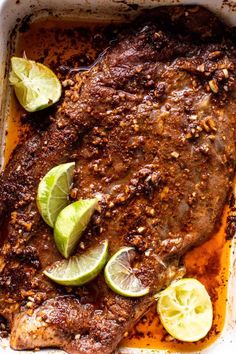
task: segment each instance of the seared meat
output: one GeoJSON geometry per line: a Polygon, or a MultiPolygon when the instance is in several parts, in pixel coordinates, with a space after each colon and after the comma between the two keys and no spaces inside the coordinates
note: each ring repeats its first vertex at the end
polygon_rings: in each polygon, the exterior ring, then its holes
{"type": "Polygon", "coordinates": [[[187,250],[210,237],[217,228],[230,189],[235,167],[235,49],[227,29],[211,14],[205,10],[181,7],[158,9],[153,19],[144,25],[134,23],[97,66],[82,75],[67,92],[51,126],[18,148],[2,175],[0,184],[1,214],[5,230],[1,255],[1,274],[0,313],[11,321],[11,346],[15,349],[28,349],[38,347],[57,346],[71,353],[87,354],[94,353],[113,353],[123,336],[147,309],[153,301],[153,294],[165,286],[182,272],[179,260],[187,250]],[[84,235],[77,251],[81,252],[103,239],[109,239],[110,255],[124,245],[133,245],[137,251],[137,272],[144,285],[150,285],[151,294],[141,299],[127,299],[115,294],[107,288],[102,275],[88,285],[72,289],[55,285],[42,275],[42,269],[61,258],[54,245],[52,231],[40,218],[35,202],[35,195],[40,178],[52,167],[67,161],[77,161],[73,195],[80,199],[99,195],[101,199],[101,213],[95,215],[84,235]]]}

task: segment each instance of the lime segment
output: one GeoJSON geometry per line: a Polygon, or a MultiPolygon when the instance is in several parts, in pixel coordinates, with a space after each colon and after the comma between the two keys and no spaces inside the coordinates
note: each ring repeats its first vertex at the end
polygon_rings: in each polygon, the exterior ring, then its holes
{"type": "Polygon", "coordinates": [[[44,220],[49,226],[53,227],[56,220],[58,214],[64,207],[68,205],[69,201],[68,197],[70,189],[72,182],[75,164],[74,161],[70,163],[62,164],[55,167],[50,170],[43,178],[39,184],[38,188],[37,197],[37,205],[40,213],[44,220]]]}
{"type": "Polygon", "coordinates": [[[63,256],[67,258],[72,254],[83,232],[87,226],[94,211],[98,206],[98,200],[95,198],[92,199],[80,200],[69,205],[62,210],[59,214],[56,221],[54,231],[54,238],[58,249],[63,256]]]}
{"type": "Polygon", "coordinates": [[[60,82],[57,77],[49,68],[42,64],[34,61],[16,57],[11,57],[11,66],[12,68],[9,79],[11,84],[14,86],[15,93],[20,103],[27,111],[32,112],[43,109],[53,104],[59,100],[62,91],[60,82]]]}
{"type": "Polygon", "coordinates": [[[108,241],[104,241],[103,243],[81,255],[72,256],[69,260],[65,260],[54,263],[53,265],[44,271],[44,274],[56,283],[69,286],[79,286],[84,284],[90,281],[96,277],[100,272],[104,266],[107,260],[108,252],[108,241]]]}
{"type": "Polygon", "coordinates": [[[149,291],[149,287],[144,287],[140,280],[135,274],[135,273],[131,266],[131,263],[135,257],[136,253],[134,248],[130,247],[125,247],[120,249],[117,253],[114,254],[107,264],[105,268],[105,279],[108,286],[115,292],[120,295],[128,297],[138,297],[146,295],[149,291]]]}
{"type": "Polygon", "coordinates": [[[184,278],[172,284],[166,289],[160,293],[157,308],[162,324],[170,335],[179,340],[189,342],[194,342],[199,340],[206,336],[212,326],[213,314],[212,303],[205,287],[198,280],[190,278],[184,278]]]}

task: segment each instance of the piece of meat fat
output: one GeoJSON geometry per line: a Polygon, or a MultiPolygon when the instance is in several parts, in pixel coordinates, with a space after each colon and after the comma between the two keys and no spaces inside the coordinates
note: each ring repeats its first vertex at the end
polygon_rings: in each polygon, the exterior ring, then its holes
{"type": "Polygon", "coordinates": [[[1,177],[0,186],[0,204],[1,216],[7,226],[1,251],[0,300],[0,313],[10,320],[12,331],[10,341],[14,349],[31,349],[39,347],[56,346],[72,354],[111,353],[116,349],[125,332],[129,330],[154,301],[153,294],[169,284],[179,273],[179,258],[190,248],[210,237],[218,227],[222,213],[233,179],[235,163],[235,100],[233,95],[235,88],[235,48],[228,35],[228,29],[219,24],[218,20],[206,10],[199,8],[197,14],[188,7],[174,7],[170,9],[159,9],[152,20],[140,29],[135,30],[136,25],[132,23],[130,33],[126,33],[117,44],[107,52],[102,61],[88,73],[82,75],[83,83],[70,89],[56,115],[55,120],[44,133],[37,135],[17,149],[1,177]],[[138,275],[144,284],[151,286],[152,294],[140,299],[127,299],[115,294],[107,288],[102,274],[90,284],[73,289],[57,286],[42,276],[42,269],[61,258],[55,247],[52,231],[40,218],[35,201],[35,196],[40,178],[54,165],[72,160],[77,162],[74,186],[78,191],[78,198],[89,198],[98,193],[103,196],[100,215],[95,214],[83,237],[83,245],[78,245],[78,253],[102,240],[108,238],[111,255],[124,245],[133,245],[137,250],[138,275]],[[202,18],[207,19],[208,32],[202,22],[202,18]]]}

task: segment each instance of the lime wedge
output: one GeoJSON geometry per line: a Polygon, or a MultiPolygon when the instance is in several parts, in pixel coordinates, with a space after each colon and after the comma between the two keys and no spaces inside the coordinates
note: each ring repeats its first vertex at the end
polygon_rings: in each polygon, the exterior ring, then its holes
{"type": "Polygon", "coordinates": [[[45,108],[53,104],[58,101],[61,95],[61,86],[60,82],[57,77],[49,68],[42,64],[34,61],[16,57],[11,57],[11,64],[12,70],[11,70],[9,79],[11,84],[14,86],[15,93],[20,103],[27,111],[32,112],[40,110],[45,108]]]}
{"type": "Polygon", "coordinates": [[[80,200],[69,205],[60,212],[56,220],[54,231],[54,238],[58,249],[63,256],[67,258],[72,254],[83,232],[86,228],[95,209],[98,208],[98,200],[96,198],[92,199],[80,200]]]}
{"type": "Polygon", "coordinates": [[[72,183],[75,164],[74,161],[70,163],[62,164],[55,167],[50,170],[43,178],[40,182],[38,187],[37,198],[36,200],[39,211],[41,215],[44,220],[49,226],[53,227],[59,212],[69,204],[69,193],[72,183]]]}
{"type": "Polygon", "coordinates": [[[172,284],[166,289],[160,293],[157,308],[162,324],[170,335],[179,340],[189,342],[194,342],[199,340],[206,336],[212,326],[213,316],[213,312],[211,300],[204,285],[199,282],[198,280],[190,278],[184,278],[172,284]]]}
{"type": "Polygon", "coordinates": [[[77,255],[72,257],[67,260],[60,261],[55,263],[44,271],[44,274],[56,283],[69,286],[79,286],[84,284],[90,281],[96,277],[100,272],[104,266],[107,260],[108,254],[108,241],[104,241],[103,243],[81,255],[77,255]]]}
{"type": "Polygon", "coordinates": [[[140,297],[145,295],[149,292],[149,288],[144,286],[135,274],[131,266],[131,262],[134,260],[136,253],[134,248],[130,247],[123,247],[118,252],[113,255],[107,264],[105,268],[105,279],[108,286],[116,293],[123,296],[128,297],[140,297]]]}

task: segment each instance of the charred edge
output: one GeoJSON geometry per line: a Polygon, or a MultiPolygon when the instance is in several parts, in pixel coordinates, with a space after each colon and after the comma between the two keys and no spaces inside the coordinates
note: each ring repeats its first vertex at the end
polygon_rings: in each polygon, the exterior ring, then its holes
{"type": "Polygon", "coordinates": [[[231,240],[234,236],[235,238],[236,230],[236,215],[229,215],[227,218],[226,236],[226,240],[231,240]]]}

